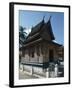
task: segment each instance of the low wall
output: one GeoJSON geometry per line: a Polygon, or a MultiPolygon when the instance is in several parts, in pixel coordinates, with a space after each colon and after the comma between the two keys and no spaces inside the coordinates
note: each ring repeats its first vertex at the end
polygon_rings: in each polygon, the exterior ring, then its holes
{"type": "Polygon", "coordinates": [[[38,77],[38,75],[42,77],[46,77],[46,73],[44,69],[42,67],[38,67],[29,65],[20,64],[20,69],[21,71],[25,71],[31,75],[35,75],[35,73],[38,77]]]}
{"type": "Polygon", "coordinates": [[[39,77],[39,78],[42,77],[53,78],[58,77],[58,66],[56,64],[55,67],[49,66],[51,67],[45,68],[43,68],[42,65],[37,65],[39,64],[35,65],[37,64],[20,64],[20,70],[24,72],[24,71],[28,73],[29,75],[33,75],[39,77]],[[53,68],[55,69],[52,69],[53,68]]]}

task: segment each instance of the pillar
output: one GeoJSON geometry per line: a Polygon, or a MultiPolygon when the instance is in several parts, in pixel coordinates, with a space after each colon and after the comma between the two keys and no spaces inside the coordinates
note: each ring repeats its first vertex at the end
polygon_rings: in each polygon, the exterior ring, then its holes
{"type": "Polygon", "coordinates": [[[46,78],[49,78],[49,68],[47,68],[46,73],[46,78]]]}
{"type": "Polygon", "coordinates": [[[55,67],[55,77],[58,77],[58,64],[56,64],[55,67]]]}
{"type": "Polygon", "coordinates": [[[23,64],[20,64],[20,71],[23,71],[23,64]]]}
{"type": "Polygon", "coordinates": [[[30,74],[33,75],[33,66],[31,66],[31,70],[30,74]]]}

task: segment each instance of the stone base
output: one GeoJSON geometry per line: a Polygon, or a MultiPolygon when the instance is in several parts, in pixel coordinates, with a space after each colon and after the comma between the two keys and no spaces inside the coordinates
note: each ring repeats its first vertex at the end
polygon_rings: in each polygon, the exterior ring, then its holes
{"type": "Polygon", "coordinates": [[[51,66],[49,69],[49,67],[44,69],[45,68],[35,66],[29,65],[20,64],[20,71],[27,72],[27,74],[35,76],[39,78],[54,78],[58,76],[57,74],[58,72],[56,71],[58,71],[56,66],[54,70],[55,71],[50,71],[51,66]]]}

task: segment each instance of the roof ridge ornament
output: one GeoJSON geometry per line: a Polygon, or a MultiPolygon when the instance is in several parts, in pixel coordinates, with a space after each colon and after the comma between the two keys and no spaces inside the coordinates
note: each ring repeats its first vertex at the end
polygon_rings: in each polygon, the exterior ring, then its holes
{"type": "Polygon", "coordinates": [[[43,19],[44,21],[45,16],[44,14],[43,19]]]}
{"type": "Polygon", "coordinates": [[[50,15],[48,20],[47,23],[47,24],[51,22],[51,20],[52,16],[50,15]]]}
{"type": "Polygon", "coordinates": [[[49,21],[51,21],[52,16],[50,14],[49,21]]]}
{"type": "Polygon", "coordinates": [[[44,23],[45,15],[43,17],[42,23],[44,23]]]}

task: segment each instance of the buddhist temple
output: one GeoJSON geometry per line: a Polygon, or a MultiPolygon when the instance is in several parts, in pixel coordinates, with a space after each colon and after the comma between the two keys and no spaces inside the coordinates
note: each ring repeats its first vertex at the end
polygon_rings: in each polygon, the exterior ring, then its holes
{"type": "Polygon", "coordinates": [[[55,42],[55,37],[53,32],[51,23],[51,19],[50,19],[46,22],[44,21],[44,17],[43,20],[33,27],[32,26],[31,31],[24,42],[23,47],[22,46],[20,50],[22,54],[21,55],[21,63],[23,67],[23,72],[24,70],[32,74],[33,75],[35,75],[39,77],[44,76],[42,77],[47,77],[47,74],[49,78],[50,77],[55,77],[55,74],[53,75],[52,73],[52,76],[50,72],[49,75],[46,73],[50,71],[54,71],[54,74],[55,72],[55,65],[58,65],[59,63],[59,61],[60,55],[63,60],[63,53],[62,55],[61,51],[62,53],[61,48],[63,46],[55,42]],[[54,68],[50,69],[50,67],[51,66],[54,68]]]}

